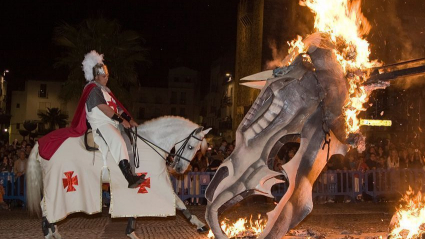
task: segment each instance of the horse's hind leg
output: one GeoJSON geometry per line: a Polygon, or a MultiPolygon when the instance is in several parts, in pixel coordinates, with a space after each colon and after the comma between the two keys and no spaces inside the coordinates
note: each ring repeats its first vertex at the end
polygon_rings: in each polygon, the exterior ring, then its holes
{"type": "Polygon", "coordinates": [[[135,233],[136,218],[132,217],[128,218],[128,224],[126,229],[126,233],[127,237],[131,238],[132,239],[140,239],[135,233]]]}
{"type": "Polygon", "coordinates": [[[187,219],[189,220],[191,224],[196,226],[197,228],[198,233],[207,233],[209,229],[208,228],[203,222],[198,219],[196,215],[192,215],[185,205],[183,201],[175,194],[176,204],[177,209],[181,211],[186,218],[187,219]]]}
{"type": "Polygon", "coordinates": [[[41,203],[42,213],[42,229],[45,239],[60,239],[62,238],[60,234],[59,233],[57,225],[54,223],[49,223],[46,217],[46,211],[44,205],[44,201],[43,199],[41,203]]]}

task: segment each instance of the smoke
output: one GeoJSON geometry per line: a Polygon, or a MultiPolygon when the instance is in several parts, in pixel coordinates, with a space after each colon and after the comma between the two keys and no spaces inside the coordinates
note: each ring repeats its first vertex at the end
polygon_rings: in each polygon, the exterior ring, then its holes
{"type": "Polygon", "coordinates": [[[278,49],[276,42],[276,40],[272,39],[273,40],[269,40],[268,44],[271,51],[272,56],[273,60],[269,61],[266,62],[266,69],[272,69],[283,66],[282,62],[286,55],[287,55],[287,51],[284,51],[286,50],[282,48],[278,49]]]}
{"type": "Polygon", "coordinates": [[[264,32],[267,39],[267,45],[270,52],[268,58],[271,60],[266,60],[264,68],[268,69],[272,69],[283,66],[282,62],[288,54],[289,47],[288,42],[296,39],[297,35],[304,37],[308,34],[311,34],[313,31],[314,17],[310,10],[306,7],[300,6],[297,0],[293,1],[272,1],[273,6],[268,8],[271,11],[278,11],[280,12],[266,13],[269,16],[273,16],[273,19],[269,19],[269,21],[273,22],[274,28],[269,32],[264,32]],[[276,6],[278,4],[281,6],[276,6]]]}

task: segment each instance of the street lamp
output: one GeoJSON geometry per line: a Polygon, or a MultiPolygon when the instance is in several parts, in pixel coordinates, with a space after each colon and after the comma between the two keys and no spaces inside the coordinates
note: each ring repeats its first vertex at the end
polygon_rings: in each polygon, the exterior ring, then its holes
{"type": "Polygon", "coordinates": [[[231,82],[232,80],[232,74],[230,73],[226,73],[225,75],[227,79],[226,82],[231,82]]]}
{"type": "Polygon", "coordinates": [[[3,73],[3,76],[7,75],[5,74],[10,72],[9,71],[8,69],[7,69],[5,69],[3,73]]]}

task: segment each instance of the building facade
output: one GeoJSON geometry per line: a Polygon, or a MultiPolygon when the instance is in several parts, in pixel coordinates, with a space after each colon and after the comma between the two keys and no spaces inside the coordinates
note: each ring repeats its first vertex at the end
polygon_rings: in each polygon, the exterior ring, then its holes
{"type": "Polygon", "coordinates": [[[158,117],[168,115],[180,116],[188,119],[198,124],[202,124],[202,120],[200,116],[200,108],[198,76],[198,72],[186,67],[178,67],[169,70],[168,77],[168,83],[166,88],[152,87],[141,87],[132,91],[134,98],[133,114],[136,114],[135,117],[139,123],[158,117]]]}
{"type": "Polygon", "coordinates": [[[204,99],[204,113],[205,117],[203,123],[208,128],[212,128],[209,134],[221,139],[225,139],[229,142],[233,140],[234,136],[232,124],[233,119],[234,85],[234,55],[228,55],[220,58],[213,62],[211,69],[209,90],[204,99]]]}
{"type": "Polygon", "coordinates": [[[78,102],[75,100],[71,102],[64,102],[58,97],[62,86],[61,82],[29,80],[25,82],[25,89],[22,91],[12,91],[11,102],[11,115],[9,131],[9,142],[11,142],[15,139],[22,140],[23,136],[20,135],[19,130],[24,130],[23,123],[26,121],[35,121],[39,124],[36,130],[44,130],[46,126],[40,122],[40,118],[36,115],[40,112],[47,112],[47,108],[59,108],[61,112],[69,116],[68,121],[70,122],[72,119],[78,102]]]}

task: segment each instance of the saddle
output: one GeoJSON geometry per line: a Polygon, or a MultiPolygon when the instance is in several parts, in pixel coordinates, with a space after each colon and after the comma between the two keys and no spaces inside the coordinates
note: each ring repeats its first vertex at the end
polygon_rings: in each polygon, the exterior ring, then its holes
{"type": "MultiPolygon", "coordinates": [[[[95,151],[99,150],[99,146],[94,142],[94,138],[92,129],[90,124],[86,120],[87,128],[87,129],[84,135],[84,145],[87,151],[95,151]]],[[[123,135],[124,138],[124,134],[128,137],[129,141],[130,142],[126,142],[126,143],[128,150],[130,150],[129,145],[131,146],[135,143],[132,137],[130,137],[130,133],[128,130],[124,130],[123,135]]]]}
{"type": "Polygon", "coordinates": [[[84,135],[84,143],[86,150],[91,151],[95,151],[99,150],[99,147],[94,141],[93,133],[91,128],[87,128],[87,129],[84,135]]]}

